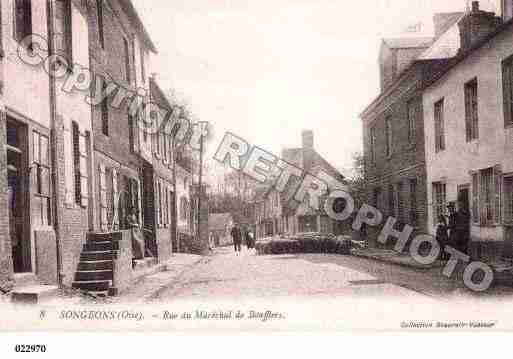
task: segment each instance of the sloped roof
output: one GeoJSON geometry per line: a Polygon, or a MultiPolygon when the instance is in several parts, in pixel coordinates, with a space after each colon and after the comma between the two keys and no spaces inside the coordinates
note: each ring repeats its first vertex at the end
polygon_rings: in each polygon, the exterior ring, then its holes
{"type": "Polygon", "coordinates": [[[345,178],[339,171],[326,160],[314,149],[293,148],[284,150],[284,160],[288,162],[292,163],[300,167],[303,171],[310,172],[313,168],[322,169],[327,173],[336,179],[341,180],[345,178]],[[311,159],[311,163],[305,163],[306,158],[311,159]],[[302,163],[297,163],[297,159],[301,159],[302,163]]]}
{"type": "Polygon", "coordinates": [[[209,229],[212,230],[224,230],[229,223],[233,222],[233,218],[231,214],[229,213],[218,213],[216,214],[210,214],[209,217],[209,229]]]}
{"type": "Polygon", "coordinates": [[[431,37],[404,37],[400,38],[384,38],[383,41],[389,48],[394,49],[402,49],[421,48],[425,48],[429,47],[432,43],[434,39],[431,37]]]}

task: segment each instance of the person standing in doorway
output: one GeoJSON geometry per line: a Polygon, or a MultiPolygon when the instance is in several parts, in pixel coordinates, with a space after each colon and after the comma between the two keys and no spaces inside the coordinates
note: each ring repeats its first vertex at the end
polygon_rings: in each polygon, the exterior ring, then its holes
{"type": "Polygon", "coordinates": [[[447,221],[444,215],[440,214],[438,218],[438,222],[436,230],[436,240],[439,244],[440,248],[440,260],[446,260],[448,259],[448,255],[446,251],[445,252],[445,247],[448,243],[448,239],[449,239],[447,231],[447,221]]]}
{"type": "Polygon", "coordinates": [[[233,241],[234,247],[236,255],[239,255],[241,251],[242,243],[242,234],[240,229],[237,224],[232,228],[231,233],[231,234],[233,241]]]}
{"type": "Polygon", "coordinates": [[[458,248],[459,241],[458,222],[458,215],[455,204],[454,202],[450,202],[447,207],[449,212],[448,221],[449,238],[449,242],[448,244],[452,247],[456,249],[458,248]]]}

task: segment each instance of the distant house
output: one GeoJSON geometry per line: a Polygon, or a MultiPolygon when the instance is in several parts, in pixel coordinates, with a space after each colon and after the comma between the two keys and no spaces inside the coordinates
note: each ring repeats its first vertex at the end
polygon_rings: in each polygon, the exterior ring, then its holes
{"type": "Polygon", "coordinates": [[[284,232],[282,216],[282,206],[280,194],[270,185],[266,185],[258,188],[255,192],[254,204],[255,212],[255,226],[257,238],[271,237],[284,232]]]}
{"type": "Polygon", "coordinates": [[[227,245],[232,244],[232,239],[230,233],[231,229],[234,224],[233,216],[229,213],[219,213],[215,214],[210,214],[209,219],[209,231],[214,234],[215,242],[215,246],[223,246],[227,245]]]}
{"type": "MultiPolygon", "coordinates": [[[[286,189],[284,193],[278,193],[271,183],[257,189],[254,200],[257,238],[269,237],[280,234],[291,235],[303,232],[319,232],[340,234],[344,231],[343,224],[329,218],[323,209],[317,210],[311,209],[307,203],[299,203],[293,199],[296,190],[301,178],[291,178],[291,183],[286,189]]],[[[304,173],[309,173],[315,175],[322,171],[341,183],[346,183],[343,175],[314,149],[314,137],[313,132],[308,130],[302,132],[302,148],[283,149],[282,159],[302,169],[304,173]]]]}

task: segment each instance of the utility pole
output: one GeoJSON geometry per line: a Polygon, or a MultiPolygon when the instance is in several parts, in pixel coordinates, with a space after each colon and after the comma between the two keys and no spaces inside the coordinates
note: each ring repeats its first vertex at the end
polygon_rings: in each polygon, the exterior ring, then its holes
{"type": "MultiPolygon", "coordinates": [[[[204,146],[202,128],[200,128],[201,133],[200,138],[200,148],[199,169],[198,186],[197,197],[198,195],[197,201],[198,205],[197,212],[198,210],[197,223],[197,235],[199,241],[201,232],[200,228],[201,214],[201,195],[202,187],[203,165],[203,144],[204,146]]],[[[198,122],[198,126],[202,126],[202,124],[198,122]]]]}

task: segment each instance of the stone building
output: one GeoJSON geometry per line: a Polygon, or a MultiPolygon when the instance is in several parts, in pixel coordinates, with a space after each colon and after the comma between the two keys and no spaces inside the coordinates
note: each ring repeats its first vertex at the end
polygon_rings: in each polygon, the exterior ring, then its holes
{"type": "Polygon", "coordinates": [[[479,9],[479,2],[474,2],[471,10],[458,23],[456,29],[460,38],[455,56],[436,76],[425,90],[423,99],[426,158],[427,169],[428,225],[430,232],[434,233],[434,224],[436,216],[446,213],[446,203],[453,202],[471,215],[470,229],[471,233],[470,252],[471,256],[487,262],[495,262],[504,257],[513,257],[513,206],[512,115],[513,34],[512,19],[513,0],[501,1],[501,17],[479,9]]]}

